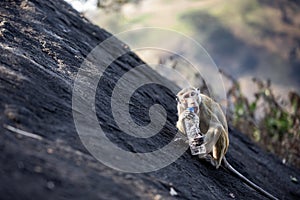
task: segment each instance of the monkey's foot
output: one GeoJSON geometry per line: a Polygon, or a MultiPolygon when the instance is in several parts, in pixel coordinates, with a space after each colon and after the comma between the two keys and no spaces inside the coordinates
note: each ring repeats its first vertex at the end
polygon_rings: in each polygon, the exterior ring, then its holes
{"type": "Polygon", "coordinates": [[[206,156],[201,158],[202,159],[203,159],[207,162],[211,164],[212,166],[217,168],[218,167],[218,163],[217,162],[212,156],[213,155],[207,154],[206,156]]]}

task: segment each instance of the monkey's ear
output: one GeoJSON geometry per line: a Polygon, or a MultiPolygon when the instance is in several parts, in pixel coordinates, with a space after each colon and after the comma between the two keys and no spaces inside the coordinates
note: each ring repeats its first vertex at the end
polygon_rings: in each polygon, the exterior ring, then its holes
{"type": "Polygon", "coordinates": [[[201,95],[200,88],[196,88],[196,90],[198,94],[199,104],[203,101],[202,100],[200,93],[201,95]]]}
{"type": "Polygon", "coordinates": [[[179,99],[177,95],[176,98],[176,100],[180,105],[181,103],[179,99]]]}

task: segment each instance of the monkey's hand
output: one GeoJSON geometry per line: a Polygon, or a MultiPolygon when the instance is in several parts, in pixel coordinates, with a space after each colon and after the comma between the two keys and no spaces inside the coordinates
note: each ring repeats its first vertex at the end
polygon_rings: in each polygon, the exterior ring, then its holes
{"type": "Polygon", "coordinates": [[[185,111],[181,113],[179,117],[179,121],[183,121],[185,119],[193,119],[194,117],[194,113],[188,110],[185,110],[185,111]]]}
{"type": "Polygon", "coordinates": [[[195,138],[194,139],[192,142],[193,145],[197,146],[201,146],[204,142],[204,136],[199,136],[195,138]]]}
{"type": "MultiPolygon", "coordinates": [[[[199,136],[201,137],[194,138],[194,140],[192,142],[193,145],[198,146],[202,145],[204,141],[204,136],[199,136]]],[[[189,144],[190,144],[190,142],[188,138],[186,137],[178,137],[177,139],[176,137],[174,141],[177,141],[182,140],[184,143],[189,144]]]]}

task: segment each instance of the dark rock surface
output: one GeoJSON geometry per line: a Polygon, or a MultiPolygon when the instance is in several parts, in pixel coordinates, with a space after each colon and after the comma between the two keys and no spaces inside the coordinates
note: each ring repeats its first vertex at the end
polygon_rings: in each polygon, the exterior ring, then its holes
{"type": "MultiPolygon", "coordinates": [[[[83,146],[75,129],[72,112],[72,89],[78,69],[89,52],[102,41],[111,35],[105,31],[91,24],[64,2],[59,0],[47,1],[38,0],[8,1],[0,1],[0,157],[0,199],[234,199],[266,199],[223,169],[216,170],[186,152],[174,163],[158,171],[147,173],[133,174],[116,171],[97,161],[83,146]],[[35,134],[35,138],[16,133],[21,130],[35,134]],[[169,195],[171,187],[177,192],[176,196],[169,195]]],[[[176,131],[174,125],[176,121],[176,103],[173,95],[167,88],[153,84],[141,88],[132,96],[130,111],[132,117],[137,123],[145,124],[149,123],[148,109],[154,102],[164,106],[168,115],[168,120],[163,130],[157,135],[148,140],[135,139],[119,130],[113,119],[110,107],[110,97],[117,81],[127,71],[143,63],[135,54],[129,53],[112,63],[99,83],[96,98],[96,110],[99,121],[109,138],[117,145],[124,149],[135,152],[148,152],[162,147],[173,139],[176,131]]],[[[292,182],[291,177],[300,178],[300,172],[281,163],[276,157],[261,150],[242,134],[230,128],[230,137],[231,143],[227,157],[230,163],[247,177],[281,199],[300,199],[300,183],[292,182]]],[[[145,73],[145,77],[160,77],[149,68],[145,73]]],[[[172,84],[162,79],[166,85],[172,84]]],[[[121,41],[118,48],[123,48],[121,41]]]]}

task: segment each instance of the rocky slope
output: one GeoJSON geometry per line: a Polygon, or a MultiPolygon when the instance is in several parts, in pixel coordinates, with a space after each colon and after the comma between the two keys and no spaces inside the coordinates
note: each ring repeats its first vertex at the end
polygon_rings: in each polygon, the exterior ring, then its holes
{"type": "MultiPolygon", "coordinates": [[[[186,152],[173,163],[164,168],[154,172],[130,174],[112,169],[97,161],[82,144],[76,130],[72,113],[72,91],[75,78],[81,64],[90,51],[102,41],[111,36],[108,32],[93,25],[63,1],[23,0],[25,1],[1,1],[0,6],[0,133],[0,199],[235,199],[263,199],[265,198],[222,169],[216,170],[186,152]]],[[[168,116],[166,124],[160,133],[147,140],[140,140],[121,132],[113,118],[110,105],[110,100],[115,84],[124,73],[143,63],[135,54],[128,53],[112,63],[99,83],[95,102],[98,119],[108,137],[117,145],[126,150],[136,152],[148,152],[162,147],[173,139],[176,131],[174,125],[177,119],[174,95],[167,89],[154,84],[139,88],[131,99],[131,116],[138,123],[149,123],[148,106],[158,103],[165,107],[168,116]]],[[[227,157],[231,164],[250,179],[281,199],[300,199],[300,187],[295,179],[300,178],[299,171],[284,165],[275,157],[261,150],[242,134],[230,128],[231,145],[227,157]]],[[[137,76],[150,79],[161,77],[149,68],[137,76]]],[[[105,56],[109,56],[109,52],[115,48],[123,49],[125,45],[121,43],[108,49],[105,56]]],[[[176,89],[176,86],[162,79],[165,85],[176,89]]]]}

